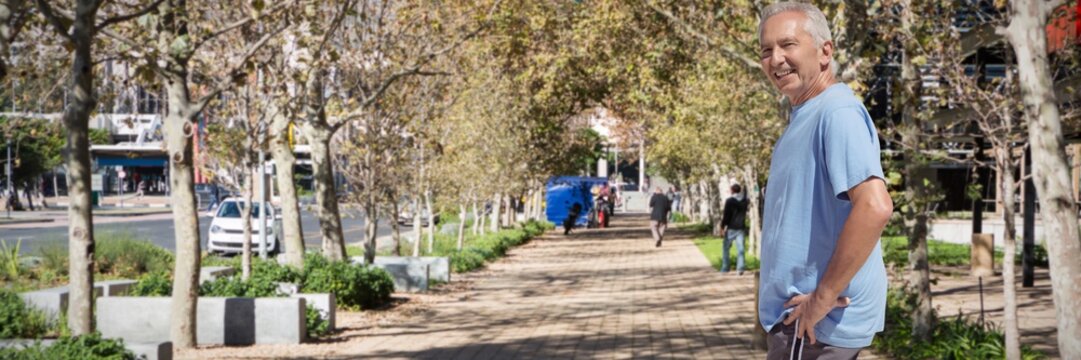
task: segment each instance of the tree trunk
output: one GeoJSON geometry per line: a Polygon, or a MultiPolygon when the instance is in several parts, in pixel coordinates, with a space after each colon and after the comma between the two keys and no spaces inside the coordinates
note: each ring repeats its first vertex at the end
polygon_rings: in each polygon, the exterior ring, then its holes
{"type": "Polygon", "coordinates": [[[500,218],[501,214],[500,209],[502,201],[502,197],[500,193],[493,196],[492,205],[492,212],[490,229],[492,232],[496,232],[500,230],[500,218]]]}
{"type": "Polygon", "coordinates": [[[330,260],[341,261],[345,259],[345,245],[335,183],[332,159],[330,152],[330,143],[333,135],[330,129],[306,124],[303,131],[309,141],[313,171],[313,180],[315,184],[316,199],[322,239],[322,253],[330,260]]]}
{"type": "MultiPolygon", "coordinates": [[[[246,174],[243,187],[244,197],[245,202],[240,208],[242,219],[243,238],[242,249],[242,279],[246,281],[250,279],[252,255],[252,224],[253,192],[253,183],[256,172],[253,165],[246,161],[243,164],[246,174]]],[[[260,211],[266,211],[261,208],[260,211]]]]}
{"type": "Polygon", "coordinates": [[[419,196],[414,196],[412,201],[413,229],[414,233],[413,246],[413,256],[416,257],[420,256],[420,249],[422,245],[421,240],[423,234],[421,224],[421,219],[419,203],[419,196]]]}
{"type": "Polygon", "coordinates": [[[474,199],[472,202],[472,212],[473,216],[472,235],[479,235],[479,231],[481,220],[477,207],[476,201],[474,199]]]}
{"type": "Polygon", "coordinates": [[[72,31],[73,61],[71,69],[67,106],[62,119],[68,130],[66,149],[67,177],[69,201],[68,211],[69,263],[70,288],[67,317],[67,324],[73,336],[83,335],[93,332],[93,288],[95,243],[93,233],[93,221],[91,207],[91,173],[89,129],[89,117],[95,106],[92,45],[97,8],[94,1],[80,0],[77,4],[76,15],[72,31]]]}
{"type": "MultiPolygon", "coordinates": [[[[912,63],[913,52],[917,48],[914,38],[906,36],[902,38],[904,52],[902,53],[901,100],[902,121],[901,128],[901,140],[904,144],[905,176],[905,193],[907,208],[906,226],[908,226],[909,274],[909,285],[916,294],[916,306],[911,315],[914,341],[930,341],[934,324],[933,309],[931,300],[929,263],[927,256],[927,226],[931,189],[925,184],[930,180],[924,175],[927,169],[920,157],[919,151],[923,144],[921,133],[922,126],[917,115],[920,98],[920,77],[918,68],[912,63]]],[[[907,31],[913,28],[912,16],[915,14],[910,0],[902,0],[901,28],[907,31]]]]}
{"type": "Polygon", "coordinates": [[[176,349],[193,348],[196,344],[196,316],[197,296],[200,266],[200,238],[194,183],[193,152],[191,134],[196,125],[194,121],[196,114],[191,111],[192,104],[186,81],[187,75],[185,70],[180,74],[174,74],[166,80],[168,107],[164,126],[167,150],[170,161],[170,184],[172,211],[174,218],[174,237],[176,241],[176,252],[172,299],[171,330],[173,344],[176,349]]]}
{"type": "Polygon", "coordinates": [[[1004,238],[1004,255],[1002,267],[1004,302],[1004,327],[1006,359],[1012,360],[1021,359],[1020,336],[1017,315],[1016,280],[1015,275],[1016,241],[1015,237],[1014,198],[1017,188],[1013,173],[1013,157],[1007,144],[999,144],[995,150],[997,170],[1000,175],[1001,205],[1005,225],[1004,238]]]}
{"type": "Polygon", "coordinates": [[[397,200],[397,196],[394,196],[391,200],[393,213],[389,216],[392,227],[392,233],[394,246],[393,253],[394,256],[401,256],[401,240],[400,225],[397,218],[400,212],[399,204],[397,200]]]}
{"type": "Polygon", "coordinates": [[[1081,238],[1078,226],[1077,211],[1070,193],[1071,187],[1063,142],[1062,126],[1048,63],[1046,47],[1046,21],[1051,9],[1042,1],[1011,1],[1011,22],[1006,31],[1006,35],[1013,47],[1017,59],[1025,110],[1029,118],[1029,133],[1034,181],[1040,200],[1042,219],[1044,223],[1058,331],[1057,335],[1060,354],[1063,359],[1081,359],[1081,322],[1081,277],[1076,276],[1081,272],[1081,238]]]}
{"type": "Polygon", "coordinates": [[[282,238],[285,251],[284,255],[286,264],[298,269],[303,267],[305,249],[299,204],[295,181],[295,171],[294,166],[296,159],[289,140],[292,137],[289,118],[280,113],[273,118],[271,126],[271,131],[273,138],[270,142],[270,149],[272,157],[275,163],[277,183],[281,201],[282,223],[282,238]]]}
{"type": "Polygon", "coordinates": [[[457,250],[460,251],[462,250],[464,241],[465,233],[465,226],[467,210],[464,202],[459,205],[460,206],[459,217],[460,219],[458,229],[457,246],[457,250]]]}
{"type": "Polygon", "coordinates": [[[436,231],[436,214],[433,213],[431,197],[431,190],[426,190],[424,194],[426,211],[429,217],[428,230],[427,236],[428,242],[428,247],[427,251],[429,255],[434,253],[434,235],[436,231]]]}
{"type": "Polygon", "coordinates": [[[751,164],[745,164],[743,170],[744,179],[743,180],[744,186],[743,190],[749,202],[748,215],[750,226],[748,233],[751,253],[756,257],[760,257],[761,243],[760,245],[761,233],[761,220],[759,214],[759,199],[760,195],[757,190],[757,175],[755,171],[755,167],[751,164]]]}
{"type": "Polygon", "coordinates": [[[370,198],[366,207],[365,215],[366,221],[365,248],[365,259],[367,264],[374,264],[374,259],[376,255],[377,245],[378,214],[378,210],[374,201],[374,198],[370,198]]]}

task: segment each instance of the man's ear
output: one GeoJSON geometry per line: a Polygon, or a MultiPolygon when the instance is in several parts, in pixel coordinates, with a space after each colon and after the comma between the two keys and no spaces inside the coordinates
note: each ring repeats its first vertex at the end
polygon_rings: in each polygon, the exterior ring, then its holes
{"type": "Polygon", "coordinates": [[[834,53],[834,43],[831,41],[825,41],[821,47],[820,61],[820,67],[828,70],[831,65],[834,53]]]}

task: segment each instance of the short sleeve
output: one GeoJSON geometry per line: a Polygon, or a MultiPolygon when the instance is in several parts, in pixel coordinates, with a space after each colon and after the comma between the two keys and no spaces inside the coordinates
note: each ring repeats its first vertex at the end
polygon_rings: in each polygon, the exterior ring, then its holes
{"type": "Polygon", "coordinates": [[[823,123],[822,140],[826,172],[835,196],[841,200],[849,200],[847,191],[872,177],[884,178],[881,164],[880,149],[877,133],[869,115],[862,107],[851,106],[837,109],[827,115],[823,123]]]}

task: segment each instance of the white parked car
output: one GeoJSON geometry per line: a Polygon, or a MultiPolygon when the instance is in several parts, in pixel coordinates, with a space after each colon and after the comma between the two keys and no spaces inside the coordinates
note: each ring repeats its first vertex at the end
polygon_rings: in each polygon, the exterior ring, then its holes
{"type": "MultiPolygon", "coordinates": [[[[231,198],[223,201],[217,208],[212,219],[209,231],[207,251],[212,254],[221,253],[233,253],[238,254],[242,252],[243,240],[243,226],[241,208],[244,200],[231,198]]],[[[275,210],[273,206],[266,207],[267,231],[267,253],[273,255],[281,251],[280,242],[278,238],[279,228],[275,210]]],[[[259,217],[260,203],[254,203],[251,209],[252,243],[251,247],[253,254],[259,254],[259,217]]]]}

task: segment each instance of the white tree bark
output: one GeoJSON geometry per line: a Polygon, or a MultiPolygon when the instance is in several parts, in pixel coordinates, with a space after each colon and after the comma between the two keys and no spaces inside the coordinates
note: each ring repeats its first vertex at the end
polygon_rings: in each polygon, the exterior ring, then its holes
{"type": "Polygon", "coordinates": [[[1005,226],[1004,235],[1004,255],[1002,267],[1004,302],[1004,326],[1006,358],[1010,360],[1021,359],[1020,336],[1017,315],[1016,282],[1015,271],[1016,245],[1014,215],[1014,198],[1017,188],[1014,177],[1013,157],[1007,143],[996,146],[995,153],[998,173],[1001,177],[1000,190],[1002,195],[1000,205],[1004,219],[1005,226]]]}
{"type": "MultiPolygon", "coordinates": [[[[241,256],[242,272],[242,279],[246,281],[250,278],[251,272],[252,250],[251,241],[252,243],[252,227],[253,191],[253,183],[256,172],[253,165],[248,161],[243,162],[246,175],[243,183],[244,203],[240,206],[243,235],[242,252],[241,256]]],[[[266,211],[261,208],[260,211],[266,211]]]]}
{"type": "Polygon", "coordinates": [[[429,255],[434,253],[434,236],[436,229],[436,214],[433,213],[431,197],[431,190],[426,190],[424,194],[425,204],[425,208],[427,213],[429,217],[427,238],[428,240],[428,247],[427,251],[429,255]]]}
{"type": "Polygon", "coordinates": [[[491,220],[490,231],[495,232],[499,231],[500,227],[501,217],[500,207],[501,209],[502,198],[501,194],[495,194],[492,200],[492,213],[491,220]]]}
{"type": "Polygon", "coordinates": [[[462,202],[459,206],[459,220],[460,218],[458,229],[457,246],[457,250],[461,251],[463,247],[464,240],[465,234],[465,225],[467,212],[466,205],[462,202]]]}
{"type": "Polygon", "coordinates": [[[174,220],[174,237],[176,241],[176,252],[172,299],[171,332],[174,346],[180,350],[196,346],[196,306],[201,247],[196,201],[194,190],[194,172],[191,134],[195,127],[196,112],[192,111],[192,104],[186,81],[186,70],[182,70],[183,75],[167,78],[166,85],[168,104],[164,126],[167,152],[170,160],[170,184],[172,209],[174,220]]]}
{"type": "Polygon", "coordinates": [[[481,221],[481,217],[479,215],[476,202],[474,199],[472,202],[472,212],[473,216],[472,235],[479,235],[479,230],[481,221]]]}
{"type": "Polygon", "coordinates": [[[1017,60],[1025,111],[1029,118],[1029,133],[1034,181],[1040,199],[1041,215],[1045,227],[1057,324],[1057,335],[1060,354],[1064,359],[1081,359],[1081,307],[1081,245],[1081,237],[1079,233],[1077,211],[1070,193],[1071,187],[1065,153],[1061,120],[1048,63],[1045,26],[1051,10],[1051,3],[1035,0],[1011,0],[1011,21],[1005,33],[1014,50],[1017,60]]]}
{"type": "Polygon", "coordinates": [[[290,119],[283,114],[278,114],[272,119],[270,149],[276,170],[276,180],[280,194],[282,218],[282,233],[286,264],[296,268],[303,268],[303,257],[305,249],[298,197],[294,178],[295,174],[294,166],[296,159],[289,142],[290,134],[290,119]]]}
{"type": "Polygon", "coordinates": [[[416,257],[420,256],[420,249],[422,245],[421,241],[423,234],[421,225],[421,221],[419,201],[419,196],[414,195],[412,200],[413,228],[414,233],[413,240],[413,256],[416,257]]]}

